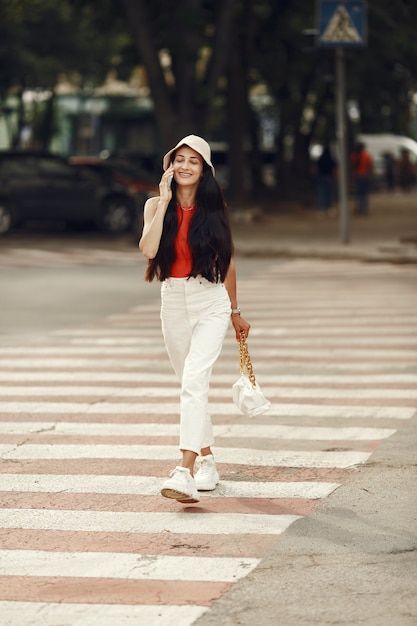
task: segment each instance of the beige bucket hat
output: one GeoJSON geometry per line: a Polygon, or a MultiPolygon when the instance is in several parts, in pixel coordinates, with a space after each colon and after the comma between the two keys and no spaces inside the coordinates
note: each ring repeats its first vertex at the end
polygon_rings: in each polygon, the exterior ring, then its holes
{"type": "Polygon", "coordinates": [[[168,152],[163,158],[163,167],[164,171],[169,167],[170,163],[170,158],[173,152],[175,152],[180,146],[186,145],[194,150],[199,153],[212,170],[213,176],[215,175],[215,170],[213,165],[211,161],[211,150],[209,144],[202,138],[198,136],[194,135],[188,135],[179,141],[177,145],[168,152]]]}

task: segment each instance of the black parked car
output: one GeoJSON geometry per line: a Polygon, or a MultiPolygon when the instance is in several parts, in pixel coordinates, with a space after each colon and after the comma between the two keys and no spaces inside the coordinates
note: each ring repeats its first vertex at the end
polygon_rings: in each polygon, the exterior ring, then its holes
{"type": "Polygon", "coordinates": [[[158,180],[152,174],[148,173],[125,160],[113,158],[103,158],[91,156],[70,156],[69,163],[76,167],[86,168],[104,177],[110,177],[113,181],[125,186],[131,195],[138,198],[139,205],[143,206],[147,199],[151,196],[159,195],[158,180]]]}
{"type": "Polygon", "coordinates": [[[28,221],[57,220],[78,226],[92,222],[100,229],[113,234],[118,234],[132,229],[137,218],[138,209],[134,200],[125,187],[111,180],[105,180],[90,171],[72,167],[66,159],[52,154],[24,151],[0,151],[0,235],[4,235],[14,226],[18,226],[28,221]]]}

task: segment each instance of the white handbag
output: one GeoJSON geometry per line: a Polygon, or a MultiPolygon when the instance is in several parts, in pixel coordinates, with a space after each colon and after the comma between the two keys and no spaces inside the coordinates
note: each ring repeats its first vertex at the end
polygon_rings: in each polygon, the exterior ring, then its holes
{"type": "Polygon", "coordinates": [[[245,334],[241,331],[239,346],[240,368],[240,378],[233,384],[232,391],[233,401],[243,414],[249,417],[253,417],[264,413],[269,409],[271,404],[265,397],[262,392],[260,387],[256,381],[247,345],[245,334]]]}

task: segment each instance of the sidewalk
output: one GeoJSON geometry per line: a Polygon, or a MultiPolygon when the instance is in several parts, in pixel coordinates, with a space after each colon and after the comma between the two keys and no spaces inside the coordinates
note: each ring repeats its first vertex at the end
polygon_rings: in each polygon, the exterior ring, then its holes
{"type": "Polygon", "coordinates": [[[392,194],[384,193],[372,194],[370,202],[370,215],[366,217],[353,216],[353,201],[349,200],[349,244],[342,243],[340,220],[339,215],[332,218],[318,216],[317,211],[292,206],[275,213],[232,213],[233,230],[236,255],[245,256],[267,256],[342,259],[351,259],[374,262],[417,263],[417,192],[407,194],[396,192],[392,194]]]}
{"type": "Polygon", "coordinates": [[[366,465],[358,468],[352,478],[327,499],[312,513],[289,527],[265,560],[248,576],[234,585],[231,591],[223,597],[201,618],[196,622],[194,626],[303,626],[341,624],[348,626],[411,626],[416,624],[417,606],[416,588],[417,560],[415,481],[415,453],[417,416],[403,425],[395,435],[381,443],[366,465]]]}

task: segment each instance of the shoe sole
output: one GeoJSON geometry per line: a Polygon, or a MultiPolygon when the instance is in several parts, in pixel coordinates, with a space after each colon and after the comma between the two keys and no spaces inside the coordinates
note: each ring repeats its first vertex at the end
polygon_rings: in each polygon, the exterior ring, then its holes
{"type": "Polygon", "coordinates": [[[204,486],[197,486],[197,490],[200,491],[212,491],[216,489],[218,483],[214,484],[216,485],[204,486]]]}
{"type": "Polygon", "coordinates": [[[199,486],[197,482],[196,480],[197,491],[211,491],[215,490],[220,481],[220,477],[215,483],[210,483],[205,485],[203,484],[199,486]]]}
{"type": "Polygon", "coordinates": [[[161,495],[164,497],[177,500],[178,502],[185,503],[195,503],[201,500],[193,498],[187,494],[170,488],[163,488],[161,491],[161,495]]]}

